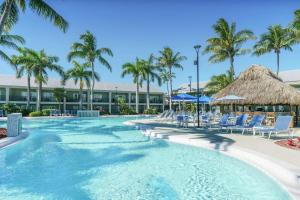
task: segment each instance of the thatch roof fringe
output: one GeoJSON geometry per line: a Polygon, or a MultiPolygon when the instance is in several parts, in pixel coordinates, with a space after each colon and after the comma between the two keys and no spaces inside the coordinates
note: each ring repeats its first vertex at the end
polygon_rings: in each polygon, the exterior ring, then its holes
{"type": "Polygon", "coordinates": [[[295,88],[285,83],[272,72],[271,70],[260,65],[251,65],[246,71],[242,72],[238,78],[232,83],[223,89],[213,96],[215,98],[219,98],[223,97],[227,95],[234,95],[246,98],[244,100],[237,102],[218,102],[214,104],[229,104],[233,103],[255,105],[300,105],[300,92],[295,88]]]}

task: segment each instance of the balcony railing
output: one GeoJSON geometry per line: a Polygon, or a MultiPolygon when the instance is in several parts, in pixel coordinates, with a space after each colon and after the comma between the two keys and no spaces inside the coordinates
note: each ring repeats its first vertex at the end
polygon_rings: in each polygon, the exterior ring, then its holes
{"type": "MultiPolygon", "coordinates": [[[[11,101],[27,101],[27,97],[21,96],[10,96],[9,99],[11,101]]],[[[31,97],[31,101],[36,101],[36,97],[31,97]]]]}
{"type": "Polygon", "coordinates": [[[6,100],[6,96],[4,95],[0,95],[0,101],[5,101],[6,100]]]}

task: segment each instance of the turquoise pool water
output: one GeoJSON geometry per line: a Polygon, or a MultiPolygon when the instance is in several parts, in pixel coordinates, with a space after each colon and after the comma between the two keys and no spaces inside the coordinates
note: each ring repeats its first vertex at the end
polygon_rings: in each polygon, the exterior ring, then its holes
{"type": "Polygon", "coordinates": [[[24,127],[31,132],[29,138],[15,145],[0,150],[0,199],[10,200],[31,200],[74,199],[79,200],[92,199],[107,200],[111,199],[134,200],[174,200],[178,199],[185,200],[203,199],[230,200],[246,199],[253,200],[285,200],[290,199],[289,195],[278,185],[273,180],[256,169],[238,160],[228,157],[216,152],[194,147],[169,143],[161,140],[152,140],[144,136],[134,127],[126,126],[122,123],[130,118],[118,118],[84,119],[64,119],[24,120],[24,127]]]}

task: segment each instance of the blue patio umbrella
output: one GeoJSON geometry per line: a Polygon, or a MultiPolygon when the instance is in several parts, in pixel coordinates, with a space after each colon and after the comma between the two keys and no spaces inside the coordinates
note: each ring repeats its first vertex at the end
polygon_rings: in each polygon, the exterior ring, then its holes
{"type": "Polygon", "coordinates": [[[182,93],[184,94],[179,94],[175,96],[172,97],[172,101],[178,101],[179,103],[179,109],[181,110],[180,102],[183,101],[189,102],[197,98],[193,96],[188,94],[182,93]]]}
{"type": "Polygon", "coordinates": [[[196,99],[197,99],[197,98],[191,95],[187,94],[179,94],[177,95],[172,97],[172,100],[175,101],[190,101],[196,99]]]}
{"type": "MultiPolygon", "coordinates": [[[[211,97],[209,97],[205,95],[204,95],[200,97],[199,98],[199,103],[203,104],[207,104],[213,101],[214,99],[211,97]]],[[[192,100],[193,103],[197,102],[197,97],[196,99],[192,100]]]]}

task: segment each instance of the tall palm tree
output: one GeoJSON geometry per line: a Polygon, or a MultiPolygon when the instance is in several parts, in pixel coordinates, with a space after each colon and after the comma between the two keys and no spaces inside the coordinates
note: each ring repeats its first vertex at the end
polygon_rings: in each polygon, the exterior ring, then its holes
{"type": "Polygon", "coordinates": [[[293,24],[292,24],[296,29],[300,30],[300,9],[296,10],[294,13],[294,17],[293,24]]]}
{"type": "Polygon", "coordinates": [[[87,32],[83,34],[80,36],[80,40],[82,40],[82,43],[77,43],[79,42],[74,43],[71,48],[72,49],[70,53],[68,55],[68,60],[70,61],[74,58],[80,58],[85,59],[86,63],[92,68],[92,73],[91,96],[91,110],[93,110],[93,102],[95,79],[95,63],[97,59],[103,66],[104,66],[111,71],[112,69],[110,64],[109,63],[102,55],[106,54],[110,56],[114,56],[113,55],[112,51],[108,48],[97,48],[97,42],[96,38],[91,32],[87,31],[87,32]]]}
{"type": "Polygon", "coordinates": [[[66,95],[65,90],[64,88],[54,88],[53,91],[53,95],[55,99],[58,104],[58,110],[61,111],[61,104],[63,101],[66,95]]]}
{"type": "Polygon", "coordinates": [[[155,58],[153,54],[151,54],[148,59],[149,60],[144,61],[145,67],[147,69],[146,71],[146,75],[145,79],[147,86],[147,94],[146,101],[147,109],[151,108],[150,107],[150,83],[156,81],[157,81],[160,86],[161,84],[161,78],[159,74],[159,73],[161,70],[162,69],[158,66],[154,64],[154,60],[155,58]]]}
{"type": "MultiPolygon", "coordinates": [[[[64,80],[64,82],[69,79],[73,79],[76,86],[79,81],[79,105],[80,105],[79,109],[82,110],[83,98],[83,89],[85,85],[87,88],[90,87],[90,82],[92,78],[93,74],[91,70],[87,70],[87,64],[79,64],[78,62],[74,61],[72,62],[74,67],[67,71],[64,80]]],[[[96,80],[99,81],[100,79],[97,73],[94,74],[96,80]]]]}
{"type": "Polygon", "coordinates": [[[68,27],[68,22],[61,16],[49,5],[43,0],[4,0],[0,6],[0,34],[1,36],[4,30],[6,30],[7,31],[11,29],[14,24],[18,21],[19,15],[20,10],[24,12],[25,11],[27,6],[34,12],[35,12],[39,15],[51,21],[54,25],[58,27],[65,32],[68,27]]]}
{"type": "Polygon", "coordinates": [[[30,49],[27,49],[27,56],[22,61],[23,64],[32,66],[32,72],[35,78],[35,82],[38,84],[37,103],[37,108],[36,106],[37,111],[40,111],[41,106],[39,105],[41,104],[42,86],[43,83],[47,83],[48,77],[47,69],[48,70],[57,72],[63,77],[64,77],[64,73],[63,69],[60,65],[56,64],[59,60],[58,57],[54,56],[50,56],[46,54],[44,50],[39,51],[35,51],[30,49]]]}
{"type": "Polygon", "coordinates": [[[230,26],[225,19],[221,18],[213,25],[213,29],[217,37],[209,38],[207,41],[207,45],[204,50],[204,53],[210,53],[212,54],[209,59],[209,62],[213,63],[217,63],[222,62],[229,59],[230,63],[230,72],[231,76],[235,78],[234,60],[236,56],[244,55],[250,52],[250,49],[245,49],[241,47],[247,40],[256,39],[252,31],[246,29],[236,32],[236,23],[231,23],[230,26]]]}
{"type": "Polygon", "coordinates": [[[145,64],[144,61],[137,58],[135,62],[136,63],[125,63],[122,67],[123,70],[121,76],[124,77],[127,75],[132,75],[133,77],[133,81],[136,85],[136,113],[139,113],[139,87],[143,86],[142,85],[142,80],[145,79],[147,73],[147,69],[145,64]]]}
{"type": "Polygon", "coordinates": [[[183,67],[181,64],[182,61],[186,60],[186,57],[181,55],[179,52],[173,52],[172,48],[166,47],[161,51],[158,53],[160,53],[160,57],[158,59],[159,66],[167,68],[170,76],[169,77],[170,90],[169,95],[169,108],[171,111],[172,107],[172,99],[171,101],[172,93],[172,80],[173,80],[172,76],[172,72],[173,68],[176,68],[183,69],[183,67]]]}
{"type": "Polygon", "coordinates": [[[274,51],[276,55],[277,61],[277,77],[278,75],[280,66],[279,61],[280,63],[280,57],[281,49],[292,51],[292,47],[291,47],[294,43],[295,42],[295,38],[291,30],[287,28],[282,28],[281,25],[275,25],[268,27],[268,32],[263,34],[260,36],[260,40],[254,45],[254,55],[260,56],[267,53],[274,51]]]}
{"type": "Polygon", "coordinates": [[[33,71],[33,63],[27,62],[30,58],[28,54],[29,49],[23,48],[18,48],[19,55],[13,55],[11,60],[13,61],[11,62],[17,66],[17,75],[16,73],[17,78],[21,78],[25,73],[27,77],[27,102],[26,107],[27,111],[30,107],[31,95],[31,78],[33,71]]]}
{"type": "Polygon", "coordinates": [[[167,89],[167,93],[169,96],[169,82],[172,77],[172,79],[176,78],[176,77],[175,73],[173,73],[170,75],[168,71],[165,69],[163,69],[160,74],[161,79],[163,83],[166,83],[167,89]]]}
{"type": "Polygon", "coordinates": [[[218,92],[227,86],[234,81],[234,80],[231,75],[229,71],[227,71],[227,74],[223,73],[225,74],[216,75],[212,76],[210,81],[207,83],[205,87],[208,89],[208,93],[214,94],[218,92]]]}
{"type": "MultiPolygon", "coordinates": [[[[18,43],[19,44],[24,44],[25,42],[25,41],[21,36],[15,35],[6,34],[2,34],[1,36],[0,34],[0,45],[1,47],[5,47],[15,49],[19,49],[18,43]]],[[[7,62],[8,63],[12,65],[14,65],[14,64],[11,59],[4,51],[0,49],[0,58],[7,62]]]]}

